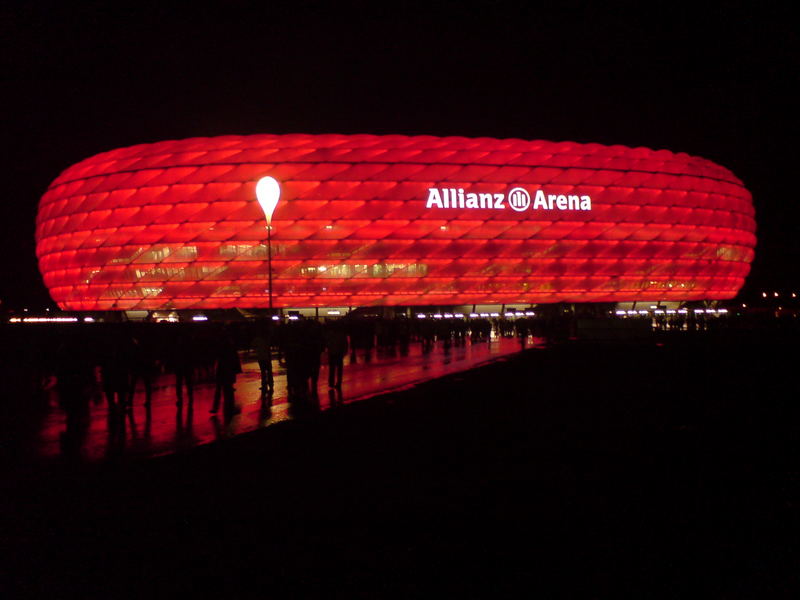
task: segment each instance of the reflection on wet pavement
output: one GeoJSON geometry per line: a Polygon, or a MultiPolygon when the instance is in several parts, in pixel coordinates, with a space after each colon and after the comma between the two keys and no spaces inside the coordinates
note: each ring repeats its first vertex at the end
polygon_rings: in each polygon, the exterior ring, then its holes
{"type": "MultiPolygon", "coordinates": [[[[235,397],[241,412],[226,420],[221,414],[210,414],[215,387],[213,382],[196,384],[193,404],[176,405],[174,374],[164,374],[157,378],[150,407],[145,405],[141,383],[134,398],[133,409],[123,414],[111,411],[99,391],[89,403],[88,413],[68,424],[64,411],[59,408],[55,390],[50,390],[49,407],[35,442],[37,454],[43,458],[72,454],[85,460],[94,461],[123,456],[154,456],[184,451],[192,447],[258,429],[299,416],[295,406],[287,404],[285,369],[274,359],[275,390],[271,407],[262,404],[260,394],[260,376],[257,362],[244,355],[242,360],[244,372],[237,377],[235,397]]],[[[519,340],[510,338],[494,338],[489,342],[467,343],[463,346],[435,344],[431,351],[423,353],[419,345],[412,345],[406,354],[373,352],[371,360],[365,361],[360,353],[354,365],[346,358],[341,392],[329,389],[327,383],[327,366],[324,359],[319,379],[319,410],[326,410],[341,404],[354,402],[382,393],[410,387],[421,382],[474,367],[520,350],[519,340]]],[[[541,345],[543,340],[530,338],[528,346],[541,345]]]]}

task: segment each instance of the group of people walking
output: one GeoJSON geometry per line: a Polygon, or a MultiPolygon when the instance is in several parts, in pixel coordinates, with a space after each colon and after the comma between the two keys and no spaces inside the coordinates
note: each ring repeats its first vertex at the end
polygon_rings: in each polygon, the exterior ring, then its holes
{"type": "Polygon", "coordinates": [[[317,398],[323,356],[328,366],[328,388],[341,392],[345,363],[370,362],[375,352],[387,355],[407,354],[410,342],[418,342],[426,352],[438,341],[445,348],[489,340],[493,329],[499,335],[527,336],[532,329],[526,320],[514,324],[485,319],[388,319],[355,317],[321,323],[312,319],[295,318],[281,323],[265,320],[222,325],[213,323],[135,323],[97,324],[90,329],[66,330],[52,355],[44,358],[43,363],[52,365],[62,405],[69,410],[82,406],[89,397],[98,393],[105,397],[111,414],[123,414],[133,406],[138,393],[145,407],[150,407],[157,379],[173,382],[177,407],[194,407],[196,386],[201,383],[214,385],[213,399],[208,411],[228,417],[238,412],[235,394],[237,377],[242,371],[242,356],[250,356],[257,362],[260,373],[260,395],[263,406],[270,407],[275,393],[276,366],[285,370],[287,400],[298,405],[317,398]]]}

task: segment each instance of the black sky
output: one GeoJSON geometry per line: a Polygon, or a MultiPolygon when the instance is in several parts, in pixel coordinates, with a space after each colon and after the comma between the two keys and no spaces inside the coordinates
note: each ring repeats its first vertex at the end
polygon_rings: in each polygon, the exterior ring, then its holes
{"type": "Polygon", "coordinates": [[[225,3],[211,10],[195,2],[178,5],[142,1],[134,3],[5,3],[0,28],[4,108],[2,169],[6,196],[0,253],[0,297],[7,307],[46,306],[49,301],[35,261],[34,226],[37,202],[51,181],[66,167],[95,153],[138,143],[205,135],[264,133],[390,133],[511,137],[660,147],[702,156],[730,168],[754,194],[760,239],[747,289],[787,289],[800,284],[797,266],[800,255],[799,201],[796,189],[798,38],[791,12],[766,3],[701,9],[692,4],[663,3],[642,13],[641,5],[488,2],[480,3],[225,3]]]}

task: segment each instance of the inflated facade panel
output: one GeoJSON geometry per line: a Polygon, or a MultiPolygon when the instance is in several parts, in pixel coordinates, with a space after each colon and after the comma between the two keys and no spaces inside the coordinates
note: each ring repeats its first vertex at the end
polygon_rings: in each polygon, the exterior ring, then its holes
{"type": "Polygon", "coordinates": [[[68,168],[54,181],[40,201],[36,232],[40,268],[53,299],[65,310],[260,307],[268,306],[266,219],[254,195],[257,179],[269,175],[280,183],[281,197],[271,223],[275,306],[433,305],[651,300],[725,299],[735,295],[748,273],[755,244],[754,212],[750,194],[730,171],[704,159],[662,150],[565,142],[394,136],[297,134],[197,138],[126,147],[97,155],[68,168]]]}

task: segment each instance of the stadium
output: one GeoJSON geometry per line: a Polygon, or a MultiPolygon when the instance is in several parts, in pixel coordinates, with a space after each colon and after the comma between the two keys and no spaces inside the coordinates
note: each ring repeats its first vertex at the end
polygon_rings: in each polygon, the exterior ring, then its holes
{"type": "Polygon", "coordinates": [[[61,309],[75,311],[189,310],[267,308],[271,297],[275,308],[302,307],[533,305],[545,303],[679,302],[732,299],[744,283],[754,256],[756,226],[751,195],[734,173],[708,160],[671,151],[577,143],[462,137],[290,134],[197,138],[138,145],[102,153],[69,167],[53,181],[40,201],[36,229],[38,264],[51,296],[61,309]],[[269,228],[256,194],[256,183],[266,176],[276,180],[279,197],[269,228]]]}

